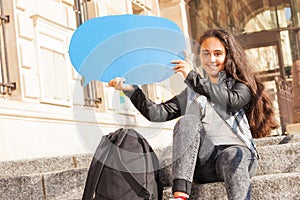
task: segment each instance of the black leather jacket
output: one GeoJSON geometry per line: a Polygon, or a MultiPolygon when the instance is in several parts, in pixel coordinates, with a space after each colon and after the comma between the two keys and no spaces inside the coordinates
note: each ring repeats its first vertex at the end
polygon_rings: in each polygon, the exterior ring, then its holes
{"type": "Polygon", "coordinates": [[[195,71],[191,71],[184,82],[189,86],[178,95],[175,96],[169,100],[160,104],[156,104],[144,95],[141,89],[135,86],[135,90],[130,92],[124,90],[124,92],[130,99],[134,105],[140,112],[141,114],[149,120],[155,122],[162,122],[174,119],[183,115],[184,115],[187,109],[188,101],[188,89],[191,88],[195,92],[201,95],[206,96],[208,100],[215,104],[220,108],[221,112],[232,113],[236,113],[242,108],[247,108],[247,104],[250,102],[251,94],[249,88],[245,84],[238,82],[231,78],[227,78],[225,71],[219,72],[219,78],[218,83],[212,83],[207,79],[202,77],[195,71]]]}
{"type": "Polygon", "coordinates": [[[196,99],[201,95],[205,96],[209,102],[211,102],[217,113],[229,124],[233,131],[245,144],[254,154],[259,159],[245,112],[251,99],[250,89],[245,84],[238,82],[231,78],[226,76],[226,73],[223,71],[219,73],[218,83],[212,83],[207,79],[203,78],[195,71],[191,71],[184,82],[189,86],[178,95],[175,96],[169,100],[160,104],[156,104],[144,95],[141,89],[136,86],[134,91],[126,92],[125,93],[130,99],[134,105],[141,113],[145,117],[149,120],[155,122],[162,122],[174,119],[183,115],[199,113],[199,116],[202,118],[200,106],[193,106],[196,99]]]}

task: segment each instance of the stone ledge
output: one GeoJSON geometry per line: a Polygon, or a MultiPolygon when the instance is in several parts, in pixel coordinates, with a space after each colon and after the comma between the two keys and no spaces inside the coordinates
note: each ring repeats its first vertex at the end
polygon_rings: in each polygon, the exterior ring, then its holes
{"type": "Polygon", "coordinates": [[[29,159],[20,160],[12,161],[6,161],[0,162],[0,177],[8,177],[21,176],[33,174],[48,173],[46,172],[60,171],[79,168],[88,168],[92,159],[92,154],[81,154],[79,155],[71,155],[52,157],[48,158],[48,157],[43,158],[29,159]]]}
{"type": "Polygon", "coordinates": [[[84,168],[82,169],[70,170],[54,173],[50,173],[43,175],[43,181],[44,185],[45,197],[47,200],[51,199],[52,200],[73,199],[78,199],[82,197],[83,192],[87,175],[88,169],[84,168]]]}
{"type": "MultiPolygon", "coordinates": [[[[4,161],[0,162],[0,177],[16,176],[20,176],[32,174],[45,173],[53,171],[60,171],[72,169],[88,168],[92,159],[93,155],[91,154],[78,154],[76,155],[71,155],[52,157],[39,158],[33,159],[29,159],[10,161],[4,161]]],[[[281,136],[275,136],[264,138],[259,139],[255,139],[256,143],[258,147],[274,145],[280,144],[284,144],[300,142],[300,134],[295,135],[281,136]]],[[[163,163],[168,163],[172,162],[170,157],[168,161],[168,153],[171,157],[171,148],[167,147],[163,149],[154,149],[159,158],[165,158],[160,160],[162,161],[164,167],[166,165],[163,163]]]]}
{"type": "MultiPolygon", "coordinates": [[[[0,168],[2,172],[0,176],[0,188],[1,186],[0,197],[1,200],[12,199],[42,199],[46,196],[46,199],[80,199],[84,186],[88,169],[93,155],[87,154],[83,155],[74,155],[52,158],[46,158],[30,160],[3,162],[0,163],[0,168]]],[[[257,175],[272,173],[294,172],[293,174],[300,172],[300,156],[300,143],[295,141],[295,138],[291,138],[287,144],[275,145],[271,145],[258,147],[258,150],[262,158],[259,167],[257,175]],[[294,141],[293,143],[289,143],[290,141],[294,141]]],[[[163,151],[161,161],[166,163],[171,162],[171,147],[163,151]]],[[[169,174],[164,177],[166,182],[169,182],[170,172],[171,172],[170,168],[164,168],[169,174]]],[[[282,141],[285,137],[276,138],[276,141],[282,141]]],[[[256,180],[258,176],[252,179],[256,180]]],[[[270,140],[274,142],[274,138],[270,140]]]]}
{"type": "MultiPolygon", "coordinates": [[[[272,136],[263,138],[255,139],[254,140],[257,147],[270,146],[274,145],[287,144],[300,142],[300,135],[298,134],[294,134],[296,135],[277,136],[272,136]]],[[[156,154],[157,152],[158,157],[164,157],[164,156],[169,150],[170,146],[168,146],[163,149],[155,149],[156,154]]]]}
{"type": "Polygon", "coordinates": [[[259,165],[257,171],[257,175],[273,174],[278,173],[299,172],[300,172],[300,142],[295,143],[278,145],[266,146],[262,147],[258,147],[258,151],[261,158],[259,161],[259,165]]]}
{"type": "Polygon", "coordinates": [[[30,176],[25,176],[6,178],[0,178],[0,199],[3,200],[7,200],[16,199],[20,200],[37,199],[44,199],[43,189],[41,176],[37,175],[34,175],[30,176]]]}
{"type": "Polygon", "coordinates": [[[255,139],[254,140],[256,144],[257,147],[272,145],[283,144],[291,143],[300,142],[300,135],[296,134],[296,135],[278,136],[272,136],[263,138],[255,139]]]}
{"type": "MultiPolygon", "coordinates": [[[[0,192],[0,200],[19,199],[28,199],[61,200],[80,199],[82,196],[88,170],[87,168],[83,169],[79,169],[48,173],[40,175],[35,175],[10,178],[0,178],[0,186],[2,190],[0,192]]],[[[300,179],[300,172],[295,172],[293,173],[285,173],[256,176],[252,178],[253,199],[281,199],[290,200],[300,198],[300,189],[298,186],[300,179]]],[[[216,182],[218,183],[198,184],[193,185],[193,189],[191,199],[217,199],[219,200],[226,199],[226,194],[223,182],[216,182]]],[[[170,188],[166,188],[164,192],[166,198],[170,193],[170,188]]]]}
{"type": "Polygon", "coordinates": [[[293,134],[300,134],[300,123],[296,123],[294,124],[290,124],[286,125],[286,130],[288,135],[293,134]]]}
{"type": "MultiPolygon", "coordinates": [[[[257,176],[252,179],[252,199],[255,200],[267,199],[278,200],[284,199],[285,200],[294,200],[300,198],[300,190],[299,186],[300,178],[300,173],[285,173],[287,174],[265,175],[261,176],[257,176]]],[[[193,185],[192,193],[190,200],[206,200],[210,199],[227,200],[225,188],[223,182],[216,182],[218,183],[201,184],[197,184],[193,185]]]]}
{"type": "Polygon", "coordinates": [[[88,170],[86,167],[82,169],[76,169],[57,172],[54,172],[37,175],[33,175],[14,177],[4,177],[0,178],[0,200],[8,200],[15,199],[22,200],[35,199],[54,200],[58,200],[81,199],[84,188],[88,170]]]}
{"type": "MultiPolygon", "coordinates": [[[[258,169],[257,170],[256,176],[260,175],[280,173],[296,172],[300,172],[300,142],[293,143],[283,144],[278,145],[274,145],[258,147],[257,149],[261,158],[259,161],[258,169]]],[[[164,185],[170,185],[171,183],[172,153],[172,148],[168,146],[161,155],[160,159],[160,165],[162,169],[160,172],[161,179],[164,185]]]]}

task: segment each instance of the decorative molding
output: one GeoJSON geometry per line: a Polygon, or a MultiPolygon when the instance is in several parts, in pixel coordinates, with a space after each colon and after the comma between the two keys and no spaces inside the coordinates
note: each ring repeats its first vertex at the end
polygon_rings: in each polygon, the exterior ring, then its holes
{"type": "Polygon", "coordinates": [[[34,38],[33,24],[32,19],[31,19],[25,15],[21,14],[19,14],[18,16],[17,14],[17,19],[18,31],[19,37],[25,38],[25,39],[29,40],[33,40],[34,38]]]}
{"type": "Polygon", "coordinates": [[[30,16],[33,20],[33,25],[36,26],[37,22],[37,21],[41,20],[39,21],[44,21],[46,23],[54,25],[58,27],[72,31],[76,30],[72,27],[67,26],[61,23],[58,23],[58,22],[43,16],[38,14],[35,14],[30,16]]]}

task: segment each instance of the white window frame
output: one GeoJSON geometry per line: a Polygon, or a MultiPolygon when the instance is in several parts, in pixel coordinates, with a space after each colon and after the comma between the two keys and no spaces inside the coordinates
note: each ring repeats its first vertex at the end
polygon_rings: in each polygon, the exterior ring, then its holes
{"type": "MultiPolygon", "coordinates": [[[[35,26],[36,42],[37,51],[38,59],[38,64],[40,87],[40,102],[43,103],[52,104],[70,107],[72,105],[71,84],[72,76],[71,78],[72,73],[70,64],[69,60],[68,49],[68,39],[73,32],[68,27],[64,27],[60,25],[54,23],[42,17],[38,16],[33,16],[35,26]],[[42,53],[42,49],[50,50],[55,53],[61,54],[65,58],[66,76],[67,92],[66,90],[67,95],[67,99],[63,100],[52,98],[47,97],[47,91],[45,90],[43,62],[41,57],[42,53]]],[[[56,83],[59,85],[60,83],[56,83]]]]}

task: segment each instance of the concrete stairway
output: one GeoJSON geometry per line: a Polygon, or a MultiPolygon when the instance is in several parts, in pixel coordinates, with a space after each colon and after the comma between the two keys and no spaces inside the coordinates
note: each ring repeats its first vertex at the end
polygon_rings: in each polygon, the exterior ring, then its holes
{"type": "Polygon", "coordinates": [[[85,155],[81,155],[63,156],[52,158],[31,159],[14,161],[0,162],[0,200],[33,200],[37,199],[46,200],[62,200],[81,199],[87,174],[88,168],[93,155],[87,154],[85,155]]]}
{"type": "MultiPolygon", "coordinates": [[[[257,200],[300,200],[300,135],[291,135],[284,137],[283,136],[277,137],[273,137],[256,140],[256,142],[261,159],[259,161],[259,166],[257,170],[256,176],[252,178],[252,199],[257,200]]],[[[196,200],[226,200],[227,198],[225,188],[223,182],[215,182],[217,183],[201,184],[193,184],[192,193],[189,199],[196,200]]],[[[164,166],[163,177],[169,177],[170,169],[169,164],[171,157],[166,158],[170,153],[170,152],[163,151],[161,156],[165,158],[163,164],[164,166]]],[[[166,200],[171,192],[171,188],[167,188],[164,193],[164,199],[166,200]]],[[[170,179],[166,178],[164,180],[167,185],[170,181],[170,179]]]]}
{"type": "MultiPolygon", "coordinates": [[[[36,199],[51,200],[62,200],[81,199],[89,165],[93,155],[87,154],[85,155],[75,155],[50,158],[33,159],[13,161],[0,162],[0,200],[36,199]]],[[[252,180],[253,194],[253,199],[292,200],[300,199],[300,135],[292,135],[288,136],[280,136],[261,139],[256,141],[261,158],[257,174],[252,180]]],[[[203,199],[207,200],[214,199],[226,199],[226,193],[222,182],[200,185],[194,184],[191,199],[203,199]]],[[[162,161],[164,176],[162,177],[166,183],[170,183],[170,176],[171,148],[167,148],[163,150],[157,150],[157,154],[162,161]]],[[[170,195],[170,187],[166,187],[164,193],[164,200],[170,195]]]]}

